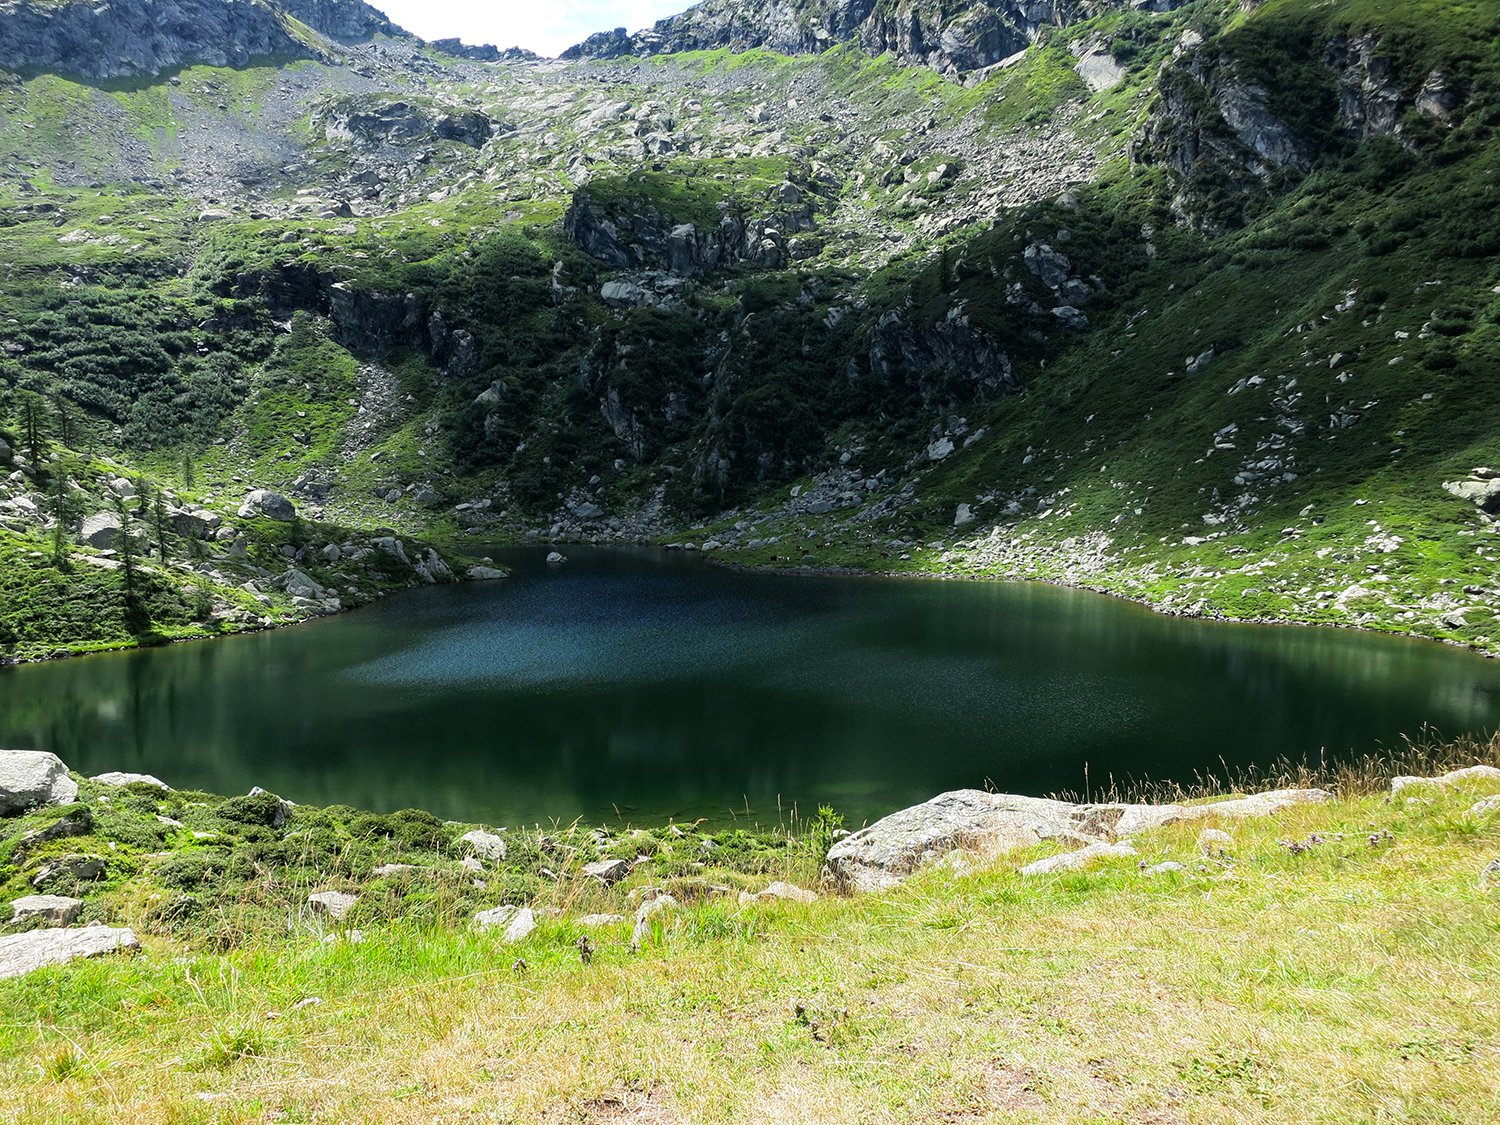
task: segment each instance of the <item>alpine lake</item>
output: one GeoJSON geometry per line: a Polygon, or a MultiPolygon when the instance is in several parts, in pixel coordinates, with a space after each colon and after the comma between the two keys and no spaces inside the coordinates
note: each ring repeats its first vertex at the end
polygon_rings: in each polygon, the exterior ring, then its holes
{"type": "Polygon", "coordinates": [[[1329,629],[1235,625],[1168,618],[1108,597],[1039,585],[741,573],[681,552],[563,547],[569,561],[548,566],[541,548],[493,553],[514,570],[510,580],[416,589],[362,610],[286,630],[0,670],[0,746],[51,750],[81,772],[148,771],[174,786],[234,795],[258,785],[298,802],[388,810],[416,806],[453,819],[493,824],[739,822],[776,825],[832,805],[851,827],[954,787],[1036,794],[1097,788],[1111,778],[1181,779],[1280,758],[1358,756],[1409,737],[1491,731],[1500,721],[1500,663],[1433,643],[1329,629]]]}

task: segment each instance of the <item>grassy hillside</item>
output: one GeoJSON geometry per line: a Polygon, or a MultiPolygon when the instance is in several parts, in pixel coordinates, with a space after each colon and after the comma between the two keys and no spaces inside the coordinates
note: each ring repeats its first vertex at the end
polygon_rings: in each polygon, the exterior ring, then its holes
{"type": "MultiPolygon", "coordinates": [[[[83,787],[93,835],[57,840],[18,858],[16,837],[78,808],[7,825],[10,881],[61,851],[104,849],[110,874],[88,894],[90,916],[139,926],[145,950],[0,982],[0,1072],[17,1122],[162,1121],[818,1121],[1252,1122],[1483,1121],[1500,1113],[1496,1030],[1488,1008],[1497,975],[1494,884],[1479,877],[1500,843],[1500,813],[1469,810],[1496,785],[1413,786],[1393,797],[1372,766],[1344,773],[1337,801],[1229,825],[1233,843],[1199,847],[1200,822],[1137,835],[1138,858],[1105,859],[1080,872],[1026,878],[1017,867],[1052,850],[1040,847],[987,864],[938,865],[888,894],[800,903],[736,898],[780,878],[811,885],[832,823],[702,837],[689,826],[651,830],[511,829],[507,859],[470,875],[449,842],[463,829],[413,812],[384,817],[299,807],[274,828],[276,800],[83,787]],[[515,944],[466,925],[470,910],[499,902],[532,903],[541,924],[515,944]],[[648,887],[669,891],[681,904],[654,913],[634,946],[629,918],[586,927],[585,913],[633,914],[648,887]],[[357,890],[360,900],[339,924],[308,910],[307,892],[357,890]],[[638,858],[626,880],[607,890],[581,872],[595,855],[638,858]],[[371,877],[373,863],[412,862],[416,869],[371,877]]],[[[1421,767],[1497,760],[1493,743],[1425,753],[1421,767]]]]}
{"type": "MultiPolygon", "coordinates": [[[[1443,486],[1499,464],[1500,234],[1494,215],[1500,72],[1490,13],[1474,5],[1197,1],[1169,14],[1112,11],[1048,34],[1019,61],[963,84],[843,45],[808,57],[715,51],[542,70],[426,59],[406,70],[376,51],[363,67],[189,68],[170,82],[104,90],[43,74],[5,87],[0,160],[17,173],[0,192],[0,284],[9,310],[0,349],[0,437],[24,453],[36,419],[49,450],[113,465],[189,497],[188,461],[228,519],[240,486],[279,489],[348,535],[391,529],[461,542],[551,537],[720,541],[740,563],[805,563],[1060,581],[1110,590],[1177,612],[1395,629],[1496,651],[1493,517],[1443,486]]],[[[32,574],[16,590],[54,588],[47,518],[0,518],[0,547],[32,574]]],[[[118,628],[24,636],[12,625],[9,656],[128,640],[118,628]]],[[[45,510],[46,472],[7,485],[14,497],[45,510]]],[[[165,601],[151,616],[167,636],[180,625],[165,601]]]]}

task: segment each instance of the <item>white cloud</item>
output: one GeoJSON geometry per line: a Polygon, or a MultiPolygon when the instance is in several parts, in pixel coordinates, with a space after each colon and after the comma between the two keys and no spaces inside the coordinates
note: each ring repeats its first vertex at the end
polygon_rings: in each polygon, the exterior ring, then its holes
{"type": "Polygon", "coordinates": [[[657,20],[678,13],[691,6],[693,0],[500,0],[372,0],[393,22],[426,39],[458,37],[469,43],[493,43],[503,48],[518,45],[551,57],[593,33],[623,26],[632,32],[649,26],[657,20]]]}

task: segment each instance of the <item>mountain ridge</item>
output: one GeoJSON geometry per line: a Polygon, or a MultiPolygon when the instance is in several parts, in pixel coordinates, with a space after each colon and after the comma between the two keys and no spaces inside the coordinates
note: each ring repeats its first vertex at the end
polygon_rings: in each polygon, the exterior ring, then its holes
{"type": "MultiPolygon", "coordinates": [[[[500,540],[694,541],[742,562],[1043,578],[1118,592],[1170,611],[1390,628],[1493,648],[1486,474],[1500,454],[1485,408],[1496,392],[1493,195],[1498,64],[1484,25],[1430,6],[1390,12],[1361,0],[1253,7],[1204,0],[1169,12],[1106,8],[1062,29],[1049,24],[1012,64],[954,79],[849,42],[805,55],[728,48],[558,62],[457,58],[401,38],[321,45],[325,55],[89,85],[42,73],[0,85],[0,243],[11,320],[0,333],[0,425],[16,466],[0,501],[21,558],[48,534],[70,540],[110,502],[104,476],[84,474],[75,513],[55,498],[47,445],[69,465],[97,446],[119,475],[137,469],[241,531],[239,485],[277,491],[356,549],[358,534],[438,535],[454,546],[500,540]],[[212,486],[187,485],[184,456],[212,486]]],[[[278,533],[253,564],[279,580],[292,563],[326,590],[340,570],[278,533]]],[[[242,587],[245,562],[219,545],[201,563],[210,582],[242,587]]],[[[168,543],[165,568],[185,580],[191,553],[168,543]]]]}

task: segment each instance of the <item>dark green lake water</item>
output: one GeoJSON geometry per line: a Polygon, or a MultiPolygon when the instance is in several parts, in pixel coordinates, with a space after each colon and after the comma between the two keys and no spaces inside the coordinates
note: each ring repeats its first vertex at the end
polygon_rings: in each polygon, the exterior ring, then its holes
{"type": "Polygon", "coordinates": [[[547,568],[539,551],[515,553],[510,581],[412,591],[360,612],[274,633],[0,670],[0,746],[51,749],[76,769],[150,771],[174,785],[235,794],[257,784],[304,803],[342,803],[382,810],[416,805],[452,818],[507,823],[623,817],[638,823],[740,814],[774,825],[781,810],[831,803],[854,824],[953,787],[974,786],[1034,794],[1083,787],[1085,762],[1096,785],[1109,774],[1185,778],[1217,765],[1373,750],[1429,725],[1448,736],[1500,724],[1500,664],[1434,644],[1327,630],[1236,626],[1169,619],[1106,597],[1028,585],[735,574],[680,554],[571,548],[567,565],[547,568]]]}

